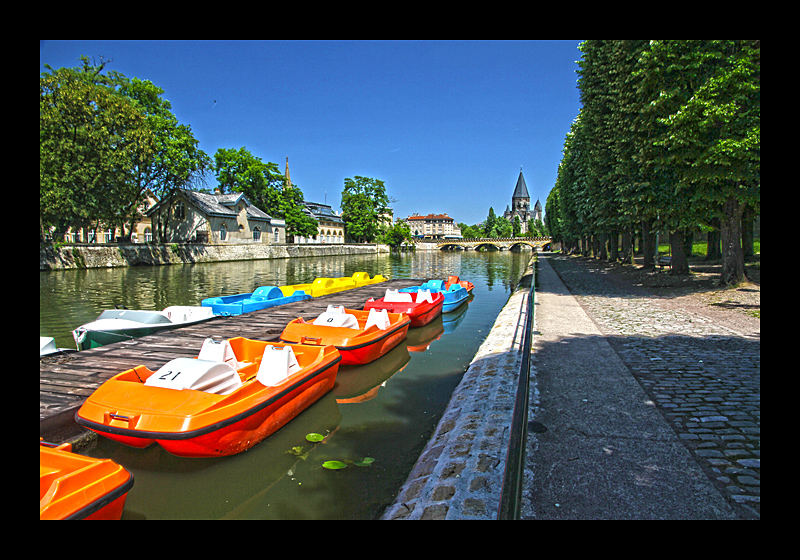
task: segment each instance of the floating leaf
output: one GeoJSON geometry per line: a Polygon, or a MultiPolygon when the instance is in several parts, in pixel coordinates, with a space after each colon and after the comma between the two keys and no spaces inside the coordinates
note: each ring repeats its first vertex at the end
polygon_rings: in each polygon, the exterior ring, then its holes
{"type": "Polygon", "coordinates": [[[374,458],[370,457],[365,457],[360,460],[353,463],[356,464],[354,465],[361,467],[366,467],[371,466],[371,465],[375,460],[374,458]]]}
{"type": "Polygon", "coordinates": [[[334,470],[344,469],[347,466],[344,462],[333,460],[330,461],[327,461],[322,464],[323,468],[334,470]]]}
{"type": "Polygon", "coordinates": [[[310,442],[318,442],[323,440],[324,436],[320,434],[316,433],[310,433],[306,435],[306,439],[310,442]]]}

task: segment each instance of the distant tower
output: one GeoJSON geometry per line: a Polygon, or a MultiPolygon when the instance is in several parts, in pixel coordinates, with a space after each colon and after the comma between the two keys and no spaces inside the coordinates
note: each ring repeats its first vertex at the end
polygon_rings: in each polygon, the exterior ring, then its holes
{"type": "Polygon", "coordinates": [[[288,157],[287,155],[286,160],[285,176],[286,178],[285,187],[291,187],[290,173],[289,170],[288,157]]]}
{"type": "Polygon", "coordinates": [[[530,197],[522,171],[522,166],[512,197],[511,207],[505,210],[504,217],[513,223],[515,215],[519,217],[521,226],[521,232],[524,233],[528,231],[528,223],[531,219],[530,204],[530,197]]]}

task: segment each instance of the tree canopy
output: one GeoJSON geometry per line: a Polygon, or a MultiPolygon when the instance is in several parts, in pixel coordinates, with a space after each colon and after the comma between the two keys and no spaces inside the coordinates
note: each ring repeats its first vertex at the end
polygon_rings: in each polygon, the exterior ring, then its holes
{"type": "Polygon", "coordinates": [[[107,62],[94,65],[83,55],[81,67],[53,69],[48,65],[40,77],[40,227],[43,240],[52,226],[58,235],[70,226],[85,227],[100,223],[123,226],[129,222],[128,236],[139,216],[137,212],[147,189],[161,199],[177,188],[200,178],[211,160],[199,149],[189,127],[178,123],[167,100],[161,98],[163,91],[148,81],[127,78],[118,72],[103,72],[107,62]]]}
{"type": "MultiPolygon", "coordinates": [[[[692,41],[592,40],[582,43],[578,85],[581,93],[582,108],[566,137],[556,183],[546,202],[546,224],[551,234],[569,248],[576,245],[579,238],[591,238],[604,257],[607,239],[614,259],[618,235],[623,234],[623,244],[632,231],[640,228],[647,243],[651,228],[669,231],[674,273],[689,273],[685,250],[686,239],[693,231],[719,228],[722,236],[722,282],[735,284],[745,279],[741,238],[741,221],[744,210],[760,213],[760,42],[756,40],[698,40],[692,41]]],[[[652,250],[645,249],[645,265],[652,264],[652,250]]]]}
{"type": "Polygon", "coordinates": [[[374,242],[380,230],[380,225],[387,217],[391,210],[388,205],[390,201],[383,181],[376,179],[359,176],[345,179],[341,202],[342,216],[348,236],[356,242],[374,242]]]}

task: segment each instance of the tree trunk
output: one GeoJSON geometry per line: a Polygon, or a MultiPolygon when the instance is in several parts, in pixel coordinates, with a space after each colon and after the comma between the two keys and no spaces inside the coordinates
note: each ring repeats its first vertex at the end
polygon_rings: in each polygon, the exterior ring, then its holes
{"type": "Polygon", "coordinates": [[[689,275],[688,255],[686,253],[686,244],[685,242],[686,234],[685,230],[678,230],[676,231],[670,231],[669,238],[672,258],[671,263],[671,269],[670,273],[674,275],[689,275]]]}
{"type": "Polygon", "coordinates": [[[707,233],[707,253],[706,260],[708,261],[721,259],[720,240],[720,223],[719,218],[715,218],[711,221],[711,225],[716,229],[707,233]]]}
{"type": "Polygon", "coordinates": [[[755,213],[751,206],[746,206],[743,212],[742,223],[742,248],[744,257],[752,257],[754,254],[754,227],[755,213]]]}
{"type": "Polygon", "coordinates": [[[744,260],[742,248],[741,221],[744,208],[744,204],[734,197],[729,197],[725,202],[723,208],[724,212],[721,221],[721,237],[722,263],[721,284],[734,285],[747,281],[744,265],[744,260]]]}
{"type": "Polygon", "coordinates": [[[609,261],[615,262],[619,260],[619,232],[616,228],[612,229],[608,240],[609,254],[609,261]]]}
{"type": "Polygon", "coordinates": [[[644,268],[655,268],[654,254],[656,249],[655,244],[655,239],[651,232],[651,223],[646,220],[642,220],[642,237],[643,265],[644,268]]]}

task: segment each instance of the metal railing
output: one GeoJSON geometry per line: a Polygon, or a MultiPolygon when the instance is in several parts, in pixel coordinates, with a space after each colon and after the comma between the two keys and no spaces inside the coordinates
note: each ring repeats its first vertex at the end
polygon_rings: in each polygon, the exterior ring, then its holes
{"type": "Polygon", "coordinates": [[[509,443],[503,479],[502,490],[497,518],[499,520],[515,520],[519,518],[525,461],[525,451],[527,438],[528,411],[530,376],[530,363],[535,292],[538,262],[534,256],[530,290],[528,295],[522,352],[522,359],[515,403],[511,426],[509,443]]]}

